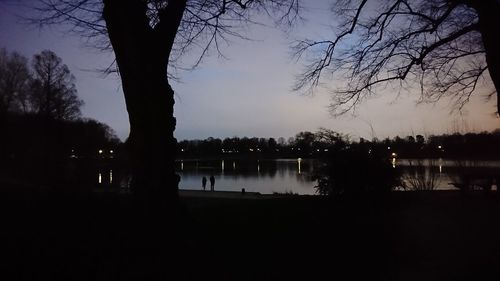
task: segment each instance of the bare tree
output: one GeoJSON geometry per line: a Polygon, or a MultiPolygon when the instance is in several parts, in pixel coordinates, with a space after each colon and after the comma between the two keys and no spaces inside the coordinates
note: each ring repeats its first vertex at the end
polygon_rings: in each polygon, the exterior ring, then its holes
{"type": "Polygon", "coordinates": [[[0,116],[2,116],[8,112],[13,112],[26,111],[26,99],[30,77],[27,58],[26,58],[15,52],[9,54],[3,47],[0,51],[0,116]]]}
{"type": "MultiPolygon", "coordinates": [[[[346,83],[334,91],[331,107],[333,114],[342,114],[355,109],[358,104],[388,84],[394,84],[399,87],[418,85],[421,93],[420,102],[434,102],[446,96],[452,98],[455,102],[456,108],[461,109],[474,93],[484,93],[486,87],[488,98],[498,93],[500,82],[500,43],[496,30],[500,25],[500,2],[495,0],[474,1],[470,0],[419,0],[415,1],[399,0],[337,0],[333,6],[333,10],[341,20],[337,35],[331,40],[301,40],[294,47],[296,57],[306,59],[305,69],[296,82],[295,90],[314,90],[325,77],[334,74],[345,75],[346,83]]],[[[497,94],[497,109],[500,113],[500,101],[497,94]]]]}
{"type": "Polygon", "coordinates": [[[80,108],[84,102],[78,98],[76,94],[76,90],[74,82],[75,78],[70,72],[68,68],[56,54],[46,49],[39,54],[34,55],[32,63],[33,71],[33,76],[30,89],[29,98],[29,103],[32,111],[47,118],[62,120],[72,120],[77,118],[81,115],[80,108]]]}
{"type": "Polygon", "coordinates": [[[40,0],[37,9],[42,15],[36,23],[43,24],[70,24],[72,31],[88,37],[102,48],[112,47],[115,55],[117,69],[121,78],[130,124],[129,142],[133,177],[132,187],[136,194],[142,194],[147,198],[177,198],[179,177],[174,173],[174,164],[176,148],[176,140],[173,135],[176,123],[173,113],[174,107],[174,92],[167,80],[176,66],[187,67],[176,63],[188,51],[199,50],[198,59],[194,62],[194,66],[198,65],[203,57],[211,50],[220,51],[221,43],[227,43],[228,39],[241,37],[240,28],[252,23],[255,15],[260,14],[271,15],[279,23],[289,23],[296,17],[299,6],[298,0],[130,0],[40,0]]]}

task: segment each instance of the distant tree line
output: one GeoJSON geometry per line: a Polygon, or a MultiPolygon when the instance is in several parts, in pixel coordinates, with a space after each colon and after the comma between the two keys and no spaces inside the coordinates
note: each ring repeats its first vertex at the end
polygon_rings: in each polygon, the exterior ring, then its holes
{"type": "Polygon", "coordinates": [[[500,152],[496,148],[500,140],[500,131],[462,134],[458,133],[428,136],[427,138],[422,135],[388,138],[381,140],[374,138],[370,140],[362,138],[356,141],[350,140],[349,136],[323,128],[315,132],[304,131],[297,134],[293,137],[286,139],[282,137],[278,138],[236,137],[222,139],[210,137],[204,140],[183,140],[178,143],[178,157],[182,159],[197,158],[291,158],[320,158],[327,157],[333,148],[340,145],[369,153],[374,153],[389,158],[440,158],[485,159],[500,159],[500,152]]]}

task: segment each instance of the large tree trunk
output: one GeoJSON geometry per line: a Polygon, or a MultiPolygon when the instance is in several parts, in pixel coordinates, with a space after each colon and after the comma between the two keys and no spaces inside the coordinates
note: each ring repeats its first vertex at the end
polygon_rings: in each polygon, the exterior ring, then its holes
{"type": "Polygon", "coordinates": [[[470,5],[478,12],[480,29],[484,46],[486,51],[486,59],[490,75],[496,89],[497,95],[497,114],[500,114],[500,39],[498,29],[500,26],[500,0],[479,0],[477,1],[469,1],[470,5]]]}
{"type": "Polygon", "coordinates": [[[146,62],[130,72],[135,77],[123,82],[130,123],[130,129],[129,146],[131,154],[131,161],[133,174],[132,185],[134,193],[148,200],[167,198],[175,199],[177,195],[178,184],[179,180],[174,171],[174,166],[176,146],[176,140],[173,135],[176,123],[173,113],[174,107],[174,92],[166,80],[166,76],[160,77],[154,74],[155,70],[154,64],[146,62]]]}
{"type": "Polygon", "coordinates": [[[150,27],[145,1],[137,0],[122,1],[118,0],[104,0],[104,9],[103,13],[106,23],[110,40],[113,47],[122,83],[130,124],[129,146],[132,168],[132,190],[140,198],[150,202],[177,201],[179,177],[175,174],[174,166],[176,147],[176,140],[173,135],[175,129],[176,121],[173,115],[174,109],[174,93],[167,80],[168,57],[172,48],[176,32],[185,7],[185,0],[170,1],[167,9],[160,15],[161,23],[154,28],[150,27]]]}

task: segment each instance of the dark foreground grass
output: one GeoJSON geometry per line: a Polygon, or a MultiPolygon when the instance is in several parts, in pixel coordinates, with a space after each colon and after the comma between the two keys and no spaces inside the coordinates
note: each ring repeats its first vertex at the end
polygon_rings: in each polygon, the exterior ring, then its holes
{"type": "Polygon", "coordinates": [[[70,195],[66,194],[3,192],[1,199],[1,228],[0,239],[3,257],[1,274],[7,276],[3,280],[267,280],[500,280],[500,198],[495,194],[449,192],[393,193],[383,197],[334,200],[319,197],[297,196],[260,200],[201,198],[185,198],[181,208],[141,208],[130,197],[104,194],[70,195]]]}

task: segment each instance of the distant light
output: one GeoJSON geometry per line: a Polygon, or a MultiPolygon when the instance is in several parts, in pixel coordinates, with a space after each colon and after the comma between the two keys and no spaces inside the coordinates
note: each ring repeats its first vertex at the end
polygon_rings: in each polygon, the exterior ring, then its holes
{"type": "Polygon", "coordinates": [[[254,151],[251,147],[249,150],[249,151],[253,152],[254,151]]]}
{"type": "Polygon", "coordinates": [[[393,156],[391,157],[396,157],[397,155],[397,154],[393,152],[391,155],[393,156]]]}
{"type": "Polygon", "coordinates": [[[103,152],[103,150],[101,149],[97,152],[100,154],[104,153],[103,152]]]}
{"type": "Polygon", "coordinates": [[[370,155],[372,151],[370,148],[368,152],[370,155]]]}
{"type": "Polygon", "coordinates": [[[441,149],[443,147],[440,145],[439,144],[438,149],[441,149]]]}
{"type": "Polygon", "coordinates": [[[317,152],[321,151],[319,150],[321,149],[317,149],[317,152]]]}
{"type": "Polygon", "coordinates": [[[389,150],[392,148],[389,146],[386,148],[389,150]]]}
{"type": "Polygon", "coordinates": [[[184,152],[184,149],[181,149],[181,152],[184,152]]]}
{"type": "Polygon", "coordinates": [[[325,153],[326,152],[330,151],[328,149],[324,149],[325,153]]]}
{"type": "Polygon", "coordinates": [[[112,154],[115,152],[112,150],[110,150],[109,153],[112,154]]]}
{"type": "Polygon", "coordinates": [[[298,162],[302,161],[302,158],[298,158],[297,161],[300,161],[298,162]]]}

